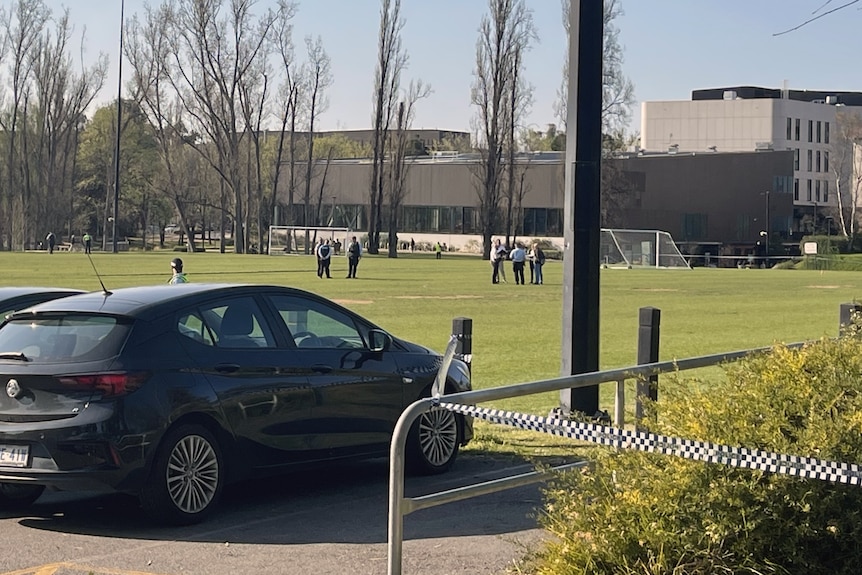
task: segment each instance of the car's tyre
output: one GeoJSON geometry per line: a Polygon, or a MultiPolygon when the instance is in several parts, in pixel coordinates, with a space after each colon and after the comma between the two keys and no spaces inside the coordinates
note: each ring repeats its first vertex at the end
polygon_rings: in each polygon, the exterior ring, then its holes
{"type": "Polygon", "coordinates": [[[459,415],[443,408],[433,408],[417,418],[412,427],[407,440],[406,466],[408,471],[415,474],[429,475],[443,473],[449,470],[457,457],[462,440],[463,426],[459,415]]]}
{"type": "Polygon", "coordinates": [[[45,486],[41,485],[36,485],[13,483],[0,483],[0,510],[14,510],[26,508],[36,501],[45,490],[45,486]]]}
{"type": "Polygon", "coordinates": [[[144,512],[158,522],[179,525],[187,525],[203,521],[216,507],[222,491],[225,476],[224,461],[216,439],[205,427],[198,425],[183,425],[168,432],[161,443],[145,486],[140,493],[141,504],[144,512]]]}

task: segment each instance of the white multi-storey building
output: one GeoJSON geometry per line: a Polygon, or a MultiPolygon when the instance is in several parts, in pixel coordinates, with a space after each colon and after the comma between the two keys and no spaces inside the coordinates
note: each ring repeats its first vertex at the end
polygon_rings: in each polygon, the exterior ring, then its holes
{"type": "Polygon", "coordinates": [[[818,228],[818,221],[825,216],[826,211],[837,206],[834,170],[829,169],[835,131],[836,111],[839,106],[848,106],[862,111],[862,93],[785,90],[747,86],[694,90],[690,101],[651,101],[642,103],[641,146],[645,151],[690,152],[733,152],[759,150],[792,150],[794,154],[794,173],[793,194],[797,229],[818,228]]]}

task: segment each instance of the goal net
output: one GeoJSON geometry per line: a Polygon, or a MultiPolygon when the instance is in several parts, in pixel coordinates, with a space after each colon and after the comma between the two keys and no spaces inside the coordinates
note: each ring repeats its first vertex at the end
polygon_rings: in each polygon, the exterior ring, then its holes
{"type": "Polygon", "coordinates": [[[603,267],[626,268],[681,268],[690,269],[688,262],[682,255],[669,233],[664,231],[655,230],[601,229],[601,245],[600,260],[603,267]]]}
{"type": "Polygon", "coordinates": [[[295,226],[269,226],[268,255],[307,254],[312,254],[319,239],[329,240],[333,246],[333,255],[342,255],[349,241],[351,229],[343,227],[317,227],[295,226]]]}

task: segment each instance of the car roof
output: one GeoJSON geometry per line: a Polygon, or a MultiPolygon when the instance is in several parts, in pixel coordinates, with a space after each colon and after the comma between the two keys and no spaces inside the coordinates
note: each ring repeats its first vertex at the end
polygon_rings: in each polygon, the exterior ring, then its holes
{"type": "Polygon", "coordinates": [[[262,291],[280,291],[284,293],[301,293],[320,298],[314,294],[293,288],[280,286],[256,284],[186,283],[175,285],[158,285],[121,288],[105,292],[90,292],[58,299],[36,305],[29,309],[27,313],[76,312],[88,312],[137,317],[146,316],[151,309],[160,308],[164,311],[174,308],[171,303],[182,306],[189,300],[197,300],[208,295],[221,296],[239,295],[243,293],[258,293],[262,291]]]}
{"type": "Polygon", "coordinates": [[[40,293],[53,294],[61,293],[74,294],[81,294],[88,293],[84,290],[68,288],[52,287],[18,286],[15,287],[0,287],[0,301],[28,295],[40,293]]]}

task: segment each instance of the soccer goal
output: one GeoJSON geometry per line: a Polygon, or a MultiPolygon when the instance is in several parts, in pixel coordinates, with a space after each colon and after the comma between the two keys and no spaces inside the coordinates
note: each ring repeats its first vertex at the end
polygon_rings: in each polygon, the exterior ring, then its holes
{"type": "Polygon", "coordinates": [[[682,255],[668,232],[657,230],[601,229],[601,263],[603,267],[626,268],[679,268],[690,269],[688,262],[682,255]]]}
{"type": "Polygon", "coordinates": [[[351,229],[343,227],[317,227],[295,226],[269,226],[268,255],[307,254],[314,253],[314,247],[320,239],[329,240],[333,246],[333,255],[342,255],[349,241],[351,229]]]}

